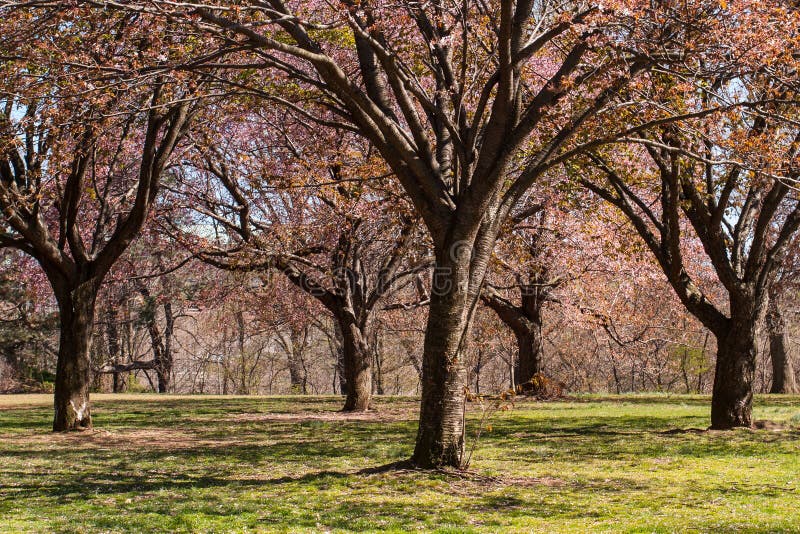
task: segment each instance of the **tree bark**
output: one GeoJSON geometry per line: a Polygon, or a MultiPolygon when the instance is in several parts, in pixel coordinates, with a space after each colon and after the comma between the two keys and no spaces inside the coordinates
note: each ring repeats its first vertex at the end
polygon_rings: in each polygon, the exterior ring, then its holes
{"type": "Polygon", "coordinates": [[[515,369],[515,384],[522,384],[528,382],[537,374],[543,372],[542,333],[542,325],[540,320],[538,321],[531,321],[528,328],[516,330],[515,334],[518,346],[518,360],[515,369]]]}
{"type": "Polygon", "coordinates": [[[712,394],[711,429],[727,429],[752,426],[752,407],[757,348],[755,332],[755,322],[749,310],[738,310],[736,303],[731,302],[732,317],[729,321],[726,330],[717,335],[717,360],[712,394]]]}
{"type": "Polygon", "coordinates": [[[541,288],[529,286],[520,286],[521,305],[517,306],[492,291],[484,292],[483,301],[494,310],[500,320],[514,333],[518,348],[518,356],[514,366],[514,384],[522,384],[530,381],[534,375],[543,371],[542,307],[544,303],[541,288]]]}
{"type": "Polygon", "coordinates": [[[290,386],[292,393],[303,394],[307,394],[306,386],[301,367],[301,364],[293,353],[289,358],[290,386]]]}
{"type": "Polygon", "coordinates": [[[159,393],[167,393],[171,386],[171,380],[173,372],[174,362],[174,358],[172,350],[172,341],[174,329],[174,316],[172,310],[171,302],[165,302],[163,306],[165,319],[165,326],[163,334],[163,343],[161,346],[161,350],[157,352],[156,372],[157,376],[159,393]]]}
{"type": "Polygon", "coordinates": [[[62,290],[57,293],[60,316],[60,339],[54,395],[54,413],[53,431],[71,431],[91,428],[92,424],[89,394],[92,377],[90,354],[97,289],[93,283],[87,282],[72,290],[62,290]]]}
{"type": "Polygon", "coordinates": [[[354,412],[367,411],[370,406],[372,391],[372,355],[366,334],[358,325],[353,322],[341,325],[343,337],[343,355],[344,373],[347,386],[347,392],[343,412],[354,412]]]}
{"type": "Polygon", "coordinates": [[[385,391],[384,360],[380,342],[376,332],[372,332],[371,341],[369,344],[373,358],[373,369],[372,373],[373,377],[373,392],[378,395],[384,395],[385,391]]]}
{"type": "MultiPolygon", "coordinates": [[[[106,331],[109,359],[115,366],[123,363],[121,359],[121,348],[119,332],[119,314],[115,305],[111,305],[106,313],[107,326],[106,331]]],[[[113,380],[113,387],[112,391],[115,393],[122,393],[127,389],[128,372],[115,372],[112,374],[113,380]]]]}
{"type": "Polygon", "coordinates": [[[342,329],[338,320],[334,320],[334,328],[336,356],[336,362],[339,386],[341,394],[347,396],[349,391],[346,374],[345,373],[344,350],[343,346],[344,344],[342,329]]]}
{"type": "Polygon", "coordinates": [[[246,361],[247,363],[247,357],[245,349],[246,333],[245,327],[246,329],[244,314],[243,310],[238,310],[235,314],[237,329],[237,348],[239,353],[240,363],[240,384],[237,392],[240,394],[250,395],[250,392],[246,361]]]}
{"type": "Polygon", "coordinates": [[[166,393],[170,389],[174,362],[172,351],[172,340],[174,329],[174,317],[171,304],[168,300],[163,305],[165,326],[162,333],[159,329],[156,298],[152,296],[149,288],[140,281],[137,284],[137,289],[144,298],[145,304],[142,313],[150,339],[153,353],[154,368],[158,382],[156,386],[158,393],[166,393]]]}
{"type": "Polygon", "coordinates": [[[290,375],[290,386],[292,393],[307,395],[307,378],[302,360],[302,353],[305,348],[305,337],[306,333],[303,331],[292,331],[290,337],[291,345],[287,345],[288,367],[290,375]]]}
{"type": "Polygon", "coordinates": [[[769,340],[769,347],[773,376],[770,394],[795,394],[800,393],[796,379],[795,372],[791,356],[789,352],[789,342],[784,317],[775,296],[771,295],[768,307],[766,321],[769,340]]]}
{"type": "Polygon", "coordinates": [[[471,319],[479,295],[469,293],[470,271],[467,261],[443,261],[438,253],[425,336],[423,356],[422,393],[418,432],[415,449],[411,462],[421,468],[432,468],[445,466],[461,467],[464,459],[465,390],[468,379],[468,375],[464,357],[471,319]]]}

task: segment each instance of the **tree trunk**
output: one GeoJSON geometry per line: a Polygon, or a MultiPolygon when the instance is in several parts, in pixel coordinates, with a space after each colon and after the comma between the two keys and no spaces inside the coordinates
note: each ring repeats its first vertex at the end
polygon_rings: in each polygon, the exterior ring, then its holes
{"type": "Polygon", "coordinates": [[[373,381],[374,385],[373,390],[376,395],[385,395],[384,376],[384,360],[382,354],[382,346],[378,337],[377,332],[373,332],[372,338],[369,344],[373,358],[373,381]]]}
{"type": "Polygon", "coordinates": [[[519,321],[515,330],[518,346],[519,355],[518,364],[518,374],[516,378],[516,383],[520,384],[528,382],[537,374],[543,372],[543,344],[542,329],[543,321],[542,317],[543,307],[549,293],[550,288],[542,284],[544,278],[539,274],[535,274],[530,277],[535,284],[521,287],[521,311],[523,315],[523,320],[519,321]]]}
{"type": "Polygon", "coordinates": [[[789,341],[783,316],[775,297],[771,296],[766,319],[769,341],[769,348],[772,365],[773,375],[770,394],[793,394],[800,393],[797,383],[793,364],[789,350],[789,341]]]}
{"type": "Polygon", "coordinates": [[[464,440],[465,390],[468,379],[465,361],[465,352],[471,316],[477,301],[477,293],[469,295],[469,274],[468,260],[457,263],[437,258],[425,336],[422,367],[422,395],[417,439],[412,461],[417,467],[428,468],[447,466],[460,467],[464,459],[464,440]]]}
{"type": "Polygon", "coordinates": [[[543,355],[542,350],[543,346],[542,337],[542,326],[540,318],[537,320],[529,320],[526,326],[515,330],[515,334],[518,346],[518,359],[515,371],[515,384],[522,384],[530,381],[535,374],[543,372],[543,355]]]}
{"type": "Polygon", "coordinates": [[[304,331],[292,331],[290,335],[291,341],[291,346],[287,345],[288,367],[290,375],[290,387],[293,394],[307,394],[307,379],[302,359],[303,357],[302,353],[305,347],[304,331]]]}
{"type": "Polygon", "coordinates": [[[543,371],[542,309],[544,301],[541,288],[532,286],[521,286],[521,306],[516,306],[494,294],[484,295],[483,300],[488,306],[494,310],[500,320],[514,333],[518,348],[518,357],[514,367],[514,384],[522,384],[530,381],[534,375],[543,371]]]}
{"type": "Polygon", "coordinates": [[[341,325],[343,337],[343,354],[344,374],[347,385],[347,393],[343,411],[354,412],[365,411],[369,410],[372,393],[372,354],[365,333],[353,321],[341,325]]]}
{"type": "Polygon", "coordinates": [[[156,367],[157,381],[157,385],[158,393],[167,393],[171,385],[171,379],[170,372],[164,368],[160,367],[156,367]]]}
{"type": "Polygon", "coordinates": [[[726,331],[717,336],[717,360],[712,394],[711,429],[727,429],[752,426],[752,407],[757,349],[755,335],[755,321],[750,313],[736,311],[736,305],[731,303],[732,317],[729,322],[726,331]]]}
{"type": "Polygon", "coordinates": [[[474,375],[475,389],[475,394],[480,396],[480,384],[481,372],[484,364],[483,361],[483,351],[478,349],[477,354],[476,362],[473,368],[474,375]]]}
{"type": "Polygon", "coordinates": [[[92,377],[90,354],[96,297],[96,289],[92,283],[84,283],[72,291],[66,290],[57,293],[59,307],[60,323],[60,340],[54,394],[54,413],[53,431],[71,431],[91,428],[92,424],[89,394],[92,377]]]}
{"type": "Polygon", "coordinates": [[[237,393],[248,395],[250,392],[246,363],[247,359],[245,348],[245,340],[246,336],[245,325],[244,312],[240,310],[235,313],[237,329],[237,345],[240,361],[240,386],[237,393]]]}
{"type": "MultiPolygon", "coordinates": [[[[165,326],[163,334],[163,344],[160,344],[160,350],[156,351],[157,360],[156,363],[156,371],[158,383],[158,393],[167,393],[171,386],[171,380],[173,372],[174,360],[172,349],[172,340],[174,329],[174,316],[172,310],[171,302],[166,302],[163,306],[165,318],[165,326]]],[[[155,316],[153,319],[155,329],[155,316]]]]}
{"type": "MultiPolygon", "coordinates": [[[[121,359],[121,348],[119,332],[119,316],[116,306],[111,305],[106,313],[107,326],[106,331],[108,351],[110,360],[113,365],[119,365],[123,363],[121,359]]],[[[112,376],[113,378],[113,386],[112,390],[115,394],[124,392],[127,386],[127,372],[114,372],[112,376]]]]}
{"type": "Polygon", "coordinates": [[[336,359],[337,372],[339,379],[340,394],[347,396],[349,391],[346,374],[345,373],[344,351],[343,346],[344,344],[342,330],[338,320],[334,319],[336,359]]]}
{"type": "Polygon", "coordinates": [[[299,358],[295,355],[291,353],[289,362],[290,382],[290,389],[293,394],[306,394],[306,388],[299,358]]]}

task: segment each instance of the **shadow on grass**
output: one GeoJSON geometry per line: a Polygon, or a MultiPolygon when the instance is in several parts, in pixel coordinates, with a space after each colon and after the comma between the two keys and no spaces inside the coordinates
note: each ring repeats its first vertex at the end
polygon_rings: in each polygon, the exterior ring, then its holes
{"type": "MultiPolygon", "coordinates": [[[[628,520],[661,505],[670,510],[688,506],[702,508],[713,499],[771,499],[789,502],[783,485],[788,457],[797,452],[798,432],[739,431],[716,433],[691,431],[706,422],[707,399],[657,397],[590,399],[599,409],[584,404],[523,402],[515,412],[498,414],[479,442],[473,461],[475,472],[463,473],[413,470],[404,460],[410,455],[417,422],[408,416],[413,400],[391,408],[395,420],[296,420],[232,418],[236,414],[335,413],[341,408],[339,398],[184,398],[141,403],[104,399],[95,405],[96,434],[89,440],[79,435],[45,439],[52,415],[46,406],[0,411],[0,435],[8,431],[9,441],[0,436],[0,528],[16,525],[38,531],[146,531],[155,528],[168,531],[327,530],[432,530],[441,527],[450,532],[468,532],[471,527],[492,531],[532,525],[526,518],[535,517],[556,524],[587,519],[582,525],[619,525],[617,514],[628,513],[628,520]],[[768,486],[723,470],[745,459],[769,458],[774,481],[768,486]],[[720,478],[702,473],[683,480],[694,461],[709,459],[710,472],[721,470],[720,478]]],[[[477,414],[470,415],[468,440],[473,438],[477,414]]]]}
{"type": "MultiPolygon", "coordinates": [[[[698,417],[637,417],[593,416],[590,423],[578,418],[541,419],[529,420],[505,419],[496,422],[491,432],[482,435],[477,455],[526,463],[538,463],[552,458],[580,462],[598,459],[621,460],[641,460],[666,456],[678,458],[720,458],[762,455],[777,448],[789,451],[796,445],[800,431],[795,429],[776,432],[764,430],[737,429],[729,431],[708,431],[695,429],[698,417]],[[537,452],[533,456],[514,455],[514,447],[528,445],[537,452]]],[[[474,423],[469,429],[474,432],[474,423]]]]}

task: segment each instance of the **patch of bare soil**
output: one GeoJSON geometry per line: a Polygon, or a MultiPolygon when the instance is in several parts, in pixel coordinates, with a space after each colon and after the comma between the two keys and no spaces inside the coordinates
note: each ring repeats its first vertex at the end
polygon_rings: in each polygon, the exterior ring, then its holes
{"type": "MultiPolygon", "coordinates": [[[[754,422],[752,427],[748,428],[742,427],[742,429],[749,430],[764,430],[774,432],[779,432],[796,430],[795,428],[782,423],[766,420],[758,420],[754,422]]],[[[687,434],[722,434],[729,431],[727,430],[720,430],[708,428],[704,429],[694,428],[688,428],[684,429],[672,429],[658,433],[664,435],[687,434]]]]}
{"type": "Polygon", "coordinates": [[[671,435],[694,434],[703,434],[709,432],[709,429],[691,428],[685,428],[687,429],[679,428],[675,428],[677,429],[672,429],[664,431],[657,433],[664,435],[671,435]]]}
{"type": "Polygon", "coordinates": [[[58,447],[102,450],[106,449],[125,450],[138,450],[147,449],[172,450],[204,447],[229,446],[236,443],[236,440],[218,440],[200,439],[192,433],[177,429],[163,428],[135,429],[116,431],[110,431],[102,429],[92,429],[78,432],[16,435],[2,437],[4,443],[20,445],[38,445],[58,447]]]}
{"type": "Polygon", "coordinates": [[[567,485],[566,481],[552,477],[503,477],[487,476],[470,472],[461,472],[457,475],[451,471],[446,492],[466,496],[473,496],[504,489],[514,489],[518,490],[535,488],[554,487],[562,487],[567,485]]]}
{"type": "MultiPolygon", "coordinates": [[[[0,410],[5,410],[43,406],[52,407],[53,401],[53,393],[15,393],[13,394],[0,394],[0,410]]],[[[113,394],[105,393],[91,393],[91,401],[94,403],[101,403],[106,401],[135,402],[152,402],[156,403],[165,401],[176,400],[186,400],[191,397],[188,395],[169,395],[153,393],[117,393],[113,394]]],[[[207,395],[202,397],[203,400],[224,398],[220,396],[207,395]]],[[[228,399],[244,398],[239,396],[229,396],[228,399]]]]}
{"type": "Polygon", "coordinates": [[[52,394],[23,393],[25,394],[4,394],[0,395],[0,410],[9,410],[23,408],[42,406],[51,406],[53,402],[53,398],[52,394]]]}
{"type": "MultiPolygon", "coordinates": [[[[452,489],[460,485],[466,488],[477,486],[485,488],[490,487],[537,487],[541,486],[558,487],[567,484],[564,480],[552,477],[510,477],[490,476],[468,469],[443,468],[432,471],[444,475],[450,480],[452,489]]],[[[379,466],[366,468],[350,473],[354,475],[378,475],[386,473],[402,476],[415,476],[421,473],[430,473],[430,471],[415,468],[407,461],[401,461],[379,466]]]]}
{"type": "Polygon", "coordinates": [[[551,477],[516,477],[512,478],[507,478],[503,480],[508,486],[527,487],[535,487],[539,486],[556,487],[564,486],[567,483],[562,479],[551,477]]]}
{"type": "Polygon", "coordinates": [[[416,418],[417,414],[416,407],[404,407],[387,409],[382,406],[380,410],[360,412],[324,411],[284,412],[262,413],[250,413],[236,414],[226,417],[224,421],[235,422],[281,422],[300,423],[313,421],[334,422],[347,421],[360,422],[391,422],[408,420],[416,418]]]}
{"type": "Polygon", "coordinates": [[[784,424],[773,421],[765,420],[758,420],[753,423],[753,429],[758,430],[765,430],[775,432],[780,432],[784,431],[795,430],[793,428],[784,424]]]}

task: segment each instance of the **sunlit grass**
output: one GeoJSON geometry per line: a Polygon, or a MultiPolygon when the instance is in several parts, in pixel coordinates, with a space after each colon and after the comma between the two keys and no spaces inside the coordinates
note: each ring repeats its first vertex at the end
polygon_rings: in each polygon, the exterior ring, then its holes
{"type": "MultiPolygon", "coordinates": [[[[95,431],[59,436],[49,433],[51,398],[44,396],[0,397],[0,531],[48,532],[125,531],[313,531],[416,530],[448,532],[494,531],[767,532],[800,531],[800,399],[791,397],[759,397],[755,418],[777,421],[788,428],[778,431],[702,432],[708,422],[708,398],[693,396],[589,396],[558,403],[520,403],[510,412],[497,412],[477,446],[469,474],[372,470],[410,456],[416,429],[416,402],[406,399],[379,399],[377,414],[348,418],[336,413],[342,400],[331,397],[198,397],[139,395],[94,397],[95,431]]],[[[478,416],[472,414],[470,435],[478,416]]]]}

